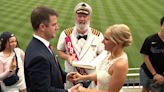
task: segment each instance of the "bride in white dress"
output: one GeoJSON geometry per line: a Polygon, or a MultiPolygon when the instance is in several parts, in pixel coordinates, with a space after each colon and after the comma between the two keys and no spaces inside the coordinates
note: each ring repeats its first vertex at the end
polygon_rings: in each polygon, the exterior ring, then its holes
{"type": "Polygon", "coordinates": [[[74,81],[85,80],[92,80],[97,81],[97,85],[95,89],[93,89],[83,88],[81,85],[78,89],[78,92],[122,92],[121,89],[124,83],[126,78],[126,74],[128,73],[128,60],[127,55],[124,51],[123,49],[128,46],[131,45],[132,40],[132,36],[128,26],[124,24],[116,24],[111,26],[105,31],[104,38],[103,42],[105,46],[105,50],[108,51],[108,55],[106,57],[102,62],[97,68],[97,72],[93,74],[85,75],[81,75],[78,73],[72,73],[72,76],[74,81]]]}

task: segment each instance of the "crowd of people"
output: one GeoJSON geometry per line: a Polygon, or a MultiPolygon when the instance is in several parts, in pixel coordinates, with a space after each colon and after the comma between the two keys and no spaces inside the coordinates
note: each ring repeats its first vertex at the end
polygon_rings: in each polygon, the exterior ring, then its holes
{"type": "MultiPolygon", "coordinates": [[[[123,48],[130,46],[133,40],[131,32],[129,27],[125,24],[115,24],[108,27],[105,32],[104,35],[99,31],[91,27],[90,24],[92,13],[92,7],[88,4],[84,2],[80,2],[75,6],[74,10],[75,20],[75,24],[73,27],[67,28],[61,32],[56,48],[58,53],[55,53],[50,41],[51,40],[56,37],[56,33],[57,33],[59,29],[58,22],[58,13],[54,10],[45,6],[41,6],[37,7],[32,11],[31,16],[31,23],[33,30],[33,32],[31,40],[26,48],[25,52],[20,48],[16,37],[13,33],[7,32],[1,33],[0,38],[0,84],[2,92],[122,92],[122,86],[124,85],[128,71],[128,57],[123,48]],[[99,61],[100,62],[95,69],[89,69],[80,67],[76,67],[71,63],[80,61],[81,62],[86,63],[94,60],[102,54],[103,52],[107,52],[103,60],[99,61]],[[58,60],[58,58],[64,59],[65,65],[65,71],[62,70],[58,60]]],[[[161,18],[160,32],[152,35],[146,38],[141,49],[141,54],[143,54],[144,62],[141,67],[140,74],[141,83],[143,86],[142,92],[163,92],[164,88],[164,64],[162,61],[164,58],[164,17],[161,18]]]]}

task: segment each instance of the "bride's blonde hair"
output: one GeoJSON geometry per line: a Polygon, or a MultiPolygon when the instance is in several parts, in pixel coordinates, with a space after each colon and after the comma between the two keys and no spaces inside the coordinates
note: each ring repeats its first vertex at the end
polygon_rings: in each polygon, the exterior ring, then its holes
{"type": "Polygon", "coordinates": [[[130,30],[128,26],[124,24],[117,24],[110,26],[106,31],[105,33],[106,37],[107,37],[113,42],[116,44],[118,44],[122,43],[123,47],[127,47],[127,46],[131,45],[132,41],[132,36],[130,30]]]}

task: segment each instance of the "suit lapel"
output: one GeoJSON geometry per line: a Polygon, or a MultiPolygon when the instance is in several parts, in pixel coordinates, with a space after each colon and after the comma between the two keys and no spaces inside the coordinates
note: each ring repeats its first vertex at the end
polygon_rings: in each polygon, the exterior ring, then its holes
{"type": "Polygon", "coordinates": [[[34,40],[38,40],[36,41],[40,43],[38,44],[42,44],[42,50],[44,50],[44,53],[47,53],[47,57],[51,60],[48,60],[52,63],[51,64],[56,66],[57,67],[59,66],[57,64],[59,64],[57,58],[56,60],[55,53],[52,51],[51,53],[50,51],[44,44],[44,43],[34,37],[33,38],[34,40]],[[56,64],[54,64],[55,62],[56,64]]]}
{"type": "Polygon", "coordinates": [[[51,53],[51,57],[52,55],[51,59],[52,57],[51,61],[54,62],[56,67],[60,68],[59,65],[60,67],[58,60],[58,58],[57,58],[55,53],[53,53],[55,52],[51,53]]]}

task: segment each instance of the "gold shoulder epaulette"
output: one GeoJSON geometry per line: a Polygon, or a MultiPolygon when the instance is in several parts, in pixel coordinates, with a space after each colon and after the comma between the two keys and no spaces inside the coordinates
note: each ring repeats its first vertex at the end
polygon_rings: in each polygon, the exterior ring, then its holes
{"type": "Polygon", "coordinates": [[[64,30],[64,31],[67,36],[71,34],[73,30],[73,27],[71,27],[64,30]]]}
{"type": "Polygon", "coordinates": [[[100,32],[93,28],[91,28],[92,33],[97,36],[101,35],[100,34],[100,32]]]}

